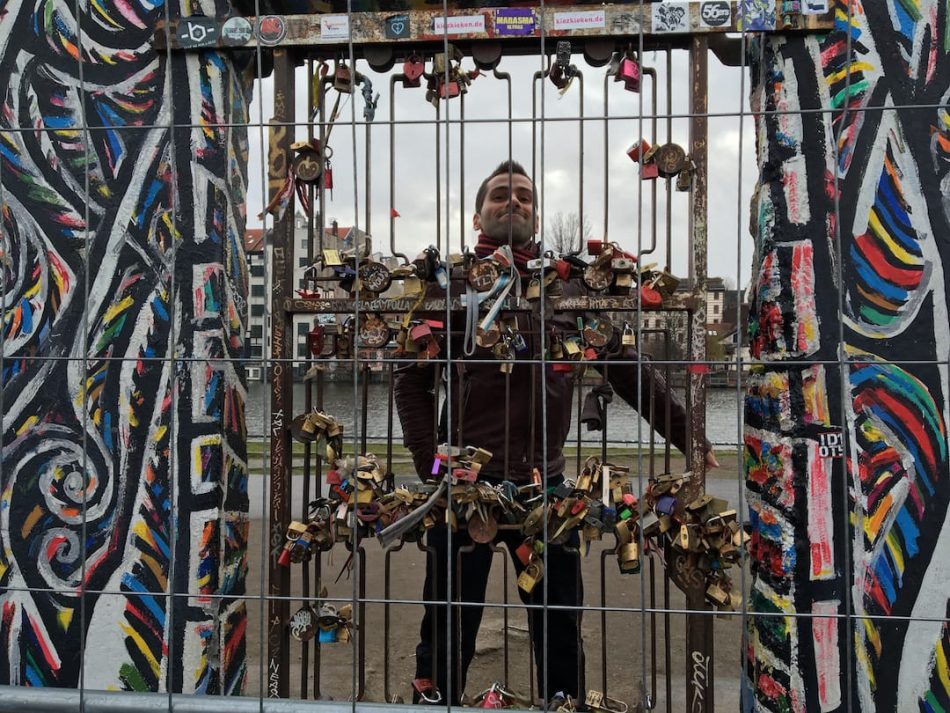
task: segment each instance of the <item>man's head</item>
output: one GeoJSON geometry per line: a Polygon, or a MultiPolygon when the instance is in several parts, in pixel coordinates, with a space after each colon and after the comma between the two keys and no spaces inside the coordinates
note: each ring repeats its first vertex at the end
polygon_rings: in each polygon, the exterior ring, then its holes
{"type": "Polygon", "coordinates": [[[509,234],[513,245],[524,245],[530,242],[539,229],[539,217],[537,211],[537,198],[533,183],[524,168],[518,162],[506,161],[499,165],[482,183],[477,193],[475,205],[476,211],[473,217],[473,227],[492,239],[508,242],[509,234]]]}

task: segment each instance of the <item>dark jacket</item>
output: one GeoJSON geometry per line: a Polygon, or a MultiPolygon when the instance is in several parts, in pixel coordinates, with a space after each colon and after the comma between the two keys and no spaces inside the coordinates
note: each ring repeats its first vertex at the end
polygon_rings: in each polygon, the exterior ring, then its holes
{"type": "MultiPolygon", "coordinates": [[[[461,339],[453,339],[451,345],[444,344],[437,360],[413,363],[395,369],[395,401],[404,436],[404,444],[411,452],[419,477],[429,477],[437,444],[448,440],[454,445],[481,447],[494,453],[479,475],[521,482],[530,480],[533,467],[543,472],[546,449],[548,476],[562,475],[565,465],[563,447],[571,426],[574,387],[583,369],[580,365],[570,372],[555,371],[550,362],[545,365],[542,379],[542,366],[517,360],[541,359],[541,318],[538,310],[533,313],[517,313],[519,331],[527,337],[528,349],[515,355],[516,361],[509,378],[489,349],[478,348],[470,359],[463,356],[461,339]],[[440,383],[451,381],[451,396],[439,410],[440,383]],[[452,368],[450,378],[443,378],[444,361],[451,346],[452,368]],[[545,442],[542,426],[547,423],[545,442]],[[451,439],[446,438],[451,424],[451,439]]],[[[647,363],[612,364],[602,359],[579,364],[592,365],[605,375],[615,392],[649,420],[652,391],[654,428],[685,453],[687,421],[684,407],[660,374],[647,363]],[[669,408],[669,436],[665,427],[667,404],[669,408]],[[640,382],[651,384],[652,389],[640,389],[640,382]]],[[[546,313],[546,325],[566,335],[577,334],[577,313],[546,313]]],[[[589,292],[579,279],[563,283],[562,297],[581,296],[589,292]]],[[[612,343],[603,352],[617,354],[611,358],[620,359],[620,332],[615,328],[612,343]]],[[[453,314],[452,331],[464,331],[464,314],[453,314]]],[[[636,350],[628,349],[624,361],[637,360],[636,350]]],[[[428,315],[443,320],[444,314],[428,315]]]]}

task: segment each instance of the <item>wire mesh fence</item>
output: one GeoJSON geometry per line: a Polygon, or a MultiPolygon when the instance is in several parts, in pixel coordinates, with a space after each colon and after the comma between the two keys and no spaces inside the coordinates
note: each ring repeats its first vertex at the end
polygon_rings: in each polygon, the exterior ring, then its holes
{"type": "Polygon", "coordinates": [[[948,225],[948,6],[940,2],[769,0],[588,4],[253,3],[9,5],[0,16],[4,108],[0,136],[4,317],[0,352],[2,440],[0,710],[310,710],[432,705],[605,711],[822,710],[941,710],[950,705],[944,568],[939,557],[945,527],[947,335],[942,256],[948,225]]]}

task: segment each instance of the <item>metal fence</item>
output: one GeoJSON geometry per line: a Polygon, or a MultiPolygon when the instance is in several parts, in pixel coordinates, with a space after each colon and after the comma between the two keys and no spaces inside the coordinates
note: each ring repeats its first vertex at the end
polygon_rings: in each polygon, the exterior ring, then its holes
{"type": "MultiPolygon", "coordinates": [[[[709,711],[751,706],[748,535],[745,478],[752,457],[744,442],[742,404],[749,380],[744,293],[753,256],[745,237],[752,191],[750,90],[747,61],[775,33],[798,37],[832,32],[834,11],[807,14],[800,3],[710,2],[471,8],[335,6],[304,15],[255,2],[244,25],[169,8],[144,46],[165,73],[156,93],[166,105],[150,125],[113,127],[100,106],[82,108],[78,125],[85,186],[47,184],[84,195],[81,319],[53,331],[79,327],[81,356],[40,345],[27,357],[18,342],[0,354],[6,394],[32,359],[77,363],[71,398],[133,403],[140,390],[96,392],[98,368],[112,361],[193,374],[152,386],[156,404],[171,404],[168,419],[146,433],[133,418],[113,423],[84,407],[78,483],[61,472],[46,487],[72,488],[79,531],[42,546],[57,563],[75,546],[83,563],[58,592],[47,575],[5,581],[4,595],[75,596],[77,672],[73,687],[38,691],[26,687],[63,685],[34,672],[66,670],[42,631],[64,618],[40,607],[31,621],[38,644],[22,639],[23,658],[44,651],[49,659],[0,689],[0,710],[375,710],[398,705],[410,711],[420,643],[468,683],[461,692],[445,679],[422,691],[444,706],[521,707],[552,705],[551,692],[572,687],[534,674],[564,664],[557,650],[532,651],[537,625],[550,643],[549,617],[578,611],[573,663],[584,683],[562,709],[709,711]],[[171,554],[149,585],[133,579],[160,612],[121,627],[131,663],[116,682],[95,673],[103,602],[133,590],[123,576],[93,584],[99,549],[123,550],[98,516],[90,523],[100,429],[133,452],[152,440],[167,449],[168,485],[141,508],[142,538],[171,554]],[[146,176],[121,174],[121,135],[163,130],[169,146],[143,146],[126,164],[168,153],[156,175],[169,176],[167,209],[148,229],[170,241],[133,246],[162,289],[190,300],[194,324],[177,335],[173,318],[166,353],[148,346],[162,305],[116,357],[107,344],[123,305],[154,299],[129,287],[138,278],[103,257],[135,241],[104,245],[91,228],[111,204],[91,156],[152,197],[146,176]],[[496,163],[521,160],[536,191],[540,265],[517,268],[509,251],[474,256],[475,193],[496,163]],[[416,365],[431,373],[433,469],[426,487],[400,421],[396,377],[416,365]],[[481,462],[464,428],[473,414],[450,406],[452,395],[479,388],[472,373],[504,373],[493,407],[506,424],[503,449],[481,462]],[[721,467],[707,476],[709,421],[707,394],[711,371],[734,396],[735,432],[711,444],[721,467]],[[565,552],[577,558],[577,603],[553,603],[552,562],[568,519],[580,512],[565,552]],[[574,423],[563,460],[552,469],[549,420],[563,402],[549,402],[552,379],[572,379],[563,399],[574,423]],[[602,394],[611,373],[635,373],[643,420],[615,420],[622,394],[602,394]],[[420,630],[425,607],[482,624],[470,652],[457,651],[455,625],[420,630]],[[489,548],[485,602],[464,601],[452,588],[489,548]],[[463,492],[487,462],[506,464],[490,481],[495,504],[488,514],[463,492]],[[676,450],[671,402],[653,398],[657,382],[681,396],[685,415],[683,453],[676,450]],[[523,443],[510,434],[519,377],[531,383],[523,443]],[[507,477],[523,444],[540,443],[545,457],[524,459],[539,482],[507,477]],[[201,341],[201,318],[237,325],[221,346],[201,341]],[[528,562],[542,572],[530,610],[517,598],[528,562]],[[431,536],[467,542],[458,558],[440,560],[431,536]],[[710,315],[710,263],[730,282],[715,291],[726,297],[710,315]],[[258,238],[228,236],[227,224],[242,226],[245,189],[247,222],[261,224],[258,238]],[[488,299],[480,303],[472,270],[492,262],[488,299]],[[537,300],[502,290],[514,279],[537,280],[537,300]],[[385,543],[379,542],[424,503],[430,514],[385,543]],[[494,328],[502,335],[473,355],[459,347],[494,328]],[[581,422],[590,406],[602,409],[599,432],[585,432],[581,422]],[[523,561],[498,541],[530,536],[523,561]],[[193,191],[192,183],[229,194],[221,206],[193,191]],[[427,571],[444,584],[442,597],[422,591],[427,571]],[[331,413],[326,394],[346,389],[346,407],[331,413]],[[114,273],[99,287],[92,267],[100,258],[114,273]],[[538,507],[545,522],[530,535],[524,520],[538,507]],[[261,433],[246,435],[251,410],[259,412],[261,433]],[[211,79],[216,61],[228,63],[227,81],[211,79]],[[772,9],[772,26],[757,25],[760,6],[772,9]],[[235,387],[220,397],[210,384],[219,378],[235,387]],[[559,284],[574,281],[583,292],[560,295],[559,284]],[[116,285],[110,307],[98,293],[116,285]],[[219,450],[194,449],[199,436],[219,450]],[[186,542],[190,560],[175,564],[186,542]],[[261,374],[259,388],[244,373],[261,374]]],[[[4,264],[18,261],[26,199],[16,191],[16,165],[4,162],[4,264]]],[[[777,606],[757,617],[843,619],[848,710],[851,705],[851,612],[791,612],[777,606]]],[[[23,427],[16,408],[1,403],[12,454],[29,426],[45,437],[56,430],[40,416],[23,427]]],[[[107,92],[92,51],[77,64],[80,91],[107,92]]],[[[5,457],[4,482],[30,471],[5,457]]],[[[48,108],[42,133],[63,140],[48,108]]],[[[34,129],[20,117],[7,133],[24,136],[34,129]]],[[[58,144],[48,152],[51,166],[70,151],[58,144]]],[[[145,210],[130,210],[130,237],[145,210]]],[[[5,666],[21,671],[8,642],[5,666]]],[[[844,357],[834,354],[823,362],[844,370],[844,357]]],[[[797,106],[787,116],[828,110],[797,106]]],[[[61,283],[69,271],[49,262],[61,283]]],[[[851,2],[839,21],[852,26],[851,2]]],[[[43,100],[34,89],[22,106],[43,100]]]]}

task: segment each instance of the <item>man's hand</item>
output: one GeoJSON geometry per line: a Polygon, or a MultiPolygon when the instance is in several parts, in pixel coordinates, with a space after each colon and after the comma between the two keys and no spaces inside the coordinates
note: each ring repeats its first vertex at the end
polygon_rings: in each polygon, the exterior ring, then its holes
{"type": "Polygon", "coordinates": [[[714,454],[713,449],[706,452],[705,458],[706,470],[711,470],[716,468],[720,465],[714,454]]]}

